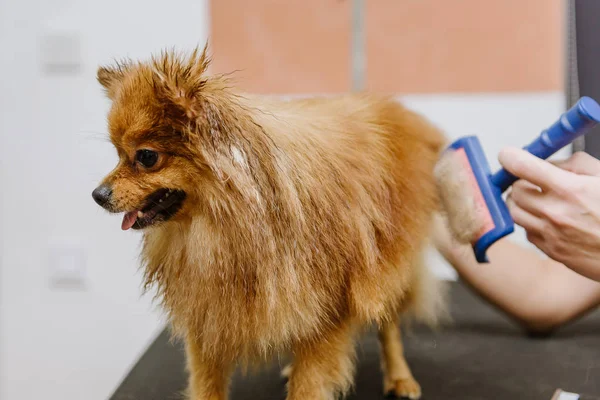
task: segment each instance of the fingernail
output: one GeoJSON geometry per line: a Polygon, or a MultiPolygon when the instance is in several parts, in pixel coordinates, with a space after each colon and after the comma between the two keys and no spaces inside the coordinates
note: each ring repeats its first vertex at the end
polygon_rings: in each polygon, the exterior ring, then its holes
{"type": "Polygon", "coordinates": [[[498,159],[502,165],[505,162],[515,158],[515,157],[519,157],[520,149],[512,147],[508,147],[503,149],[499,152],[498,159]]]}
{"type": "Polygon", "coordinates": [[[506,155],[507,149],[501,149],[498,155],[498,160],[499,160],[501,164],[506,157],[506,155]]]}
{"type": "Polygon", "coordinates": [[[499,152],[498,156],[498,160],[502,165],[511,155],[511,148],[504,148],[499,152]]]}

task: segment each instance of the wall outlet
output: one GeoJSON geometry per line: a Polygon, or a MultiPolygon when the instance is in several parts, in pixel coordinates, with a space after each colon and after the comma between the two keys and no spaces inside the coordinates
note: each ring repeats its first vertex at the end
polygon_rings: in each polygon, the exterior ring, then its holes
{"type": "Polygon", "coordinates": [[[65,243],[67,244],[56,244],[50,248],[48,261],[49,263],[49,283],[51,288],[60,290],[69,289],[86,290],[86,256],[84,248],[81,245],[65,243]]]}
{"type": "Polygon", "coordinates": [[[72,76],[77,75],[83,70],[83,60],[80,36],[76,33],[72,32],[51,31],[44,34],[40,41],[40,56],[42,69],[45,74],[49,76],[55,75],[64,76],[72,76]]]}

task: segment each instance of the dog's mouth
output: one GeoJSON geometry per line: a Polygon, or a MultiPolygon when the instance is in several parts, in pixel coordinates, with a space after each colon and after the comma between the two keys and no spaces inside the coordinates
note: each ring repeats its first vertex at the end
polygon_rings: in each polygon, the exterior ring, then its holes
{"type": "Polygon", "coordinates": [[[180,209],[186,197],[186,193],[183,190],[171,189],[160,189],[154,192],[147,197],[142,208],[137,210],[126,212],[123,218],[122,225],[122,230],[127,230],[131,228],[136,229],[142,229],[160,222],[166,221],[173,217],[180,209]]]}

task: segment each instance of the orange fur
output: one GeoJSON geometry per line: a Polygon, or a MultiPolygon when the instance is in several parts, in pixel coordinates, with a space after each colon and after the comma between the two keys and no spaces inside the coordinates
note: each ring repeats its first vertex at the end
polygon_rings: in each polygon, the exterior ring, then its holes
{"type": "MultiPolygon", "coordinates": [[[[187,341],[191,396],[194,400],[225,399],[228,374],[236,364],[248,365],[288,351],[294,355],[288,399],[331,399],[351,387],[353,364],[353,340],[356,330],[375,321],[385,327],[387,342],[398,313],[439,295],[420,260],[437,202],[433,170],[445,138],[428,121],[389,98],[366,94],[288,101],[236,94],[223,76],[206,76],[207,50],[184,57],[168,52],[148,62],[130,62],[99,70],[98,76],[113,104],[109,116],[109,134],[120,155],[120,164],[103,182],[113,187],[112,211],[130,211],[139,207],[150,193],[162,187],[184,190],[188,197],[173,219],[144,230],[142,255],[147,285],[156,287],[170,316],[175,333],[187,341]],[[135,167],[134,154],[140,148],[153,148],[161,154],[157,167],[147,172],[135,167]]],[[[404,358],[393,349],[391,357],[404,358]]]]}

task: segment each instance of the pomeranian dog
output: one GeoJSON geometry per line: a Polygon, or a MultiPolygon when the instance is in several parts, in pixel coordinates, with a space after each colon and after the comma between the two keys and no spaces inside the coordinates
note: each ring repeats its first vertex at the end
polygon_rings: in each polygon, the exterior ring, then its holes
{"type": "Polygon", "coordinates": [[[98,78],[112,103],[108,118],[109,135],[119,155],[118,165],[92,193],[96,202],[111,213],[124,213],[122,229],[143,229],[142,256],[146,285],[157,289],[174,331],[185,342],[189,377],[189,395],[192,400],[226,400],[230,375],[237,366],[255,366],[273,356],[291,355],[286,396],[290,400],[330,400],[345,395],[352,386],[354,366],[354,341],[362,329],[376,323],[381,343],[385,393],[419,399],[421,390],[404,358],[398,318],[403,313],[434,323],[444,306],[443,290],[421,261],[438,202],[433,170],[446,138],[426,120],[390,98],[364,94],[285,101],[235,93],[225,75],[208,76],[209,59],[205,49],[186,54],[167,52],[143,62],[124,62],[98,69],[98,78]]]}

